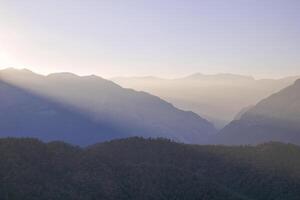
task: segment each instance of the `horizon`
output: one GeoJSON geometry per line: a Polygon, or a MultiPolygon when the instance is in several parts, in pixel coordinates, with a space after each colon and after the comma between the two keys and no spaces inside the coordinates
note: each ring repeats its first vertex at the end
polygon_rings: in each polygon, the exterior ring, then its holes
{"type": "Polygon", "coordinates": [[[139,78],[155,78],[169,80],[174,80],[184,78],[186,78],[193,75],[214,76],[223,75],[229,75],[247,77],[252,78],[255,80],[269,80],[267,79],[274,80],[278,80],[293,77],[300,77],[300,74],[290,75],[290,76],[270,77],[257,77],[250,74],[241,74],[228,72],[210,73],[195,72],[193,73],[187,74],[180,76],[168,77],[152,75],[146,75],[134,76],[136,75],[128,76],[118,76],[106,77],[100,74],[96,73],[85,73],[87,74],[78,73],[71,71],[56,71],[48,73],[44,73],[27,68],[21,67],[20,68],[14,67],[0,67],[0,71],[5,70],[9,70],[9,69],[22,71],[23,70],[27,70],[35,74],[44,76],[48,76],[52,74],[67,73],[73,74],[80,77],[87,76],[91,76],[93,75],[109,80],[121,78],[126,78],[130,79],[139,78]]]}
{"type": "Polygon", "coordinates": [[[300,28],[300,2],[292,0],[260,1],[240,1],[234,0],[225,2],[219,1],[193,1],[187,2],[175,1],[133,1],[129,4],[115,0],[107,2],[97,1],[63,1],[59,2],[47,1],[42,2],[31,0],[25,2],[13,1],[0,1],[0,63],[0,67],[28,68],[42,74],[47,74],[59,71],[71,71],[79,75],[96,74],[107,78],[119,76],[157,76],[167,78],[180,77],[197,72],[206,74],[227,73],[251,75],[255,77],[278,78],[300,74],[300,42],[299,38],[300,28]]]}

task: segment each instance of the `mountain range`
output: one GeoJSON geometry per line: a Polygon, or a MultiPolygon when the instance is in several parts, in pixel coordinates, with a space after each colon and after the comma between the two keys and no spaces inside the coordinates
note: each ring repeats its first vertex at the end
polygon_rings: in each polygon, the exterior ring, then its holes
{"type": "Polygon", "coordinates": [[[102,141],[133,136],[154,137],[163,137],[186,143],[205,143],[208,137],[216,133],[214,126],[208,121],[194,113],[177,109],[171,104],[157,97],[144,92],[138,92],[131,89],[125,89],[112,82],[96,76],[79,76],[69,73],[59,73],[46,76],[39,75],[25,69],[23,70],[8,69],[0,71],[0,96],[1,100],[0,107],[0,137],[35,137],[47,141],[60,140],[74,144],[81,145],[87,145],[102,141]]]}
{"type": "Polygon", "coordinates": [[[239,119],[235,120],[225,127],[218,135],[219,143],[226,144],[257,144],[269,141],[279,141],[289,143],[300,144],[300,80],[297,80],[294,84],[276,93],[261,101],[256,105],[250,108],[241,115],[239,119]]]}
{"type": "MultiPolygon", "coordinates": [[[[5,69],[0,71],[0,137],[32,137],[47,141],[59,140],[78,145],[85,146],[99,142],[115,139],[136,136],[148,138],[168,138],[178,142],[198,144],[224,144],[228,145],[257,144],[272,141],[300,144],[300,80],[289,86],[267,97],[252,106],[246,107],[239,112],[231,122],[219,131],[214,128],[213,124],[193,112],[180,110],[168,102],[148,93],[124,88],[111,81],[95,76],[80,76],[70,73],[58,73],[45,76],[34,73],[28,70],[5,69]]],[[[232,92],[251,84],[262,84],[262,91],[272,91],[287,84],[296,77],[277,80],[255,80],[249,77],[226,74],[212,75],[210,76],[198,74],[180,80],[167,80],[177,84],[178,88],[183,84],[182,88],[194,85],[195,93],[207,82],[208,89],[212,87],[211,83],[215,80],[214,87],[218,84],[220,88],[231,88],[232,92]],[[233,85],[241,82],[241,87],[233,85]],[[275,84],[271,88],[271,83],[275,84]]],[[[258,87],[253,85],[239,94],[241,99],[246,99],[245,96],[257,95],[258,87]],[[244,95],[247,90],[251,94],[244,95]]],[[[219,99],[215,96],[214,102],[226,103],[219,99]]],[[[153,84],[154,77],[142,78],[147,79],[153,84]]],[[[189,98],[182,93],[178,93],[182,96],[189,98]]],[[[206,97],[198,100],[203,102],[206,97]]],[[[166,86],[162,82],[162,89],[166,86]]],[[[214,94],[206,98],[211,99],[214,94]]],[[[237,96],[236,102],[240,101],[237,96]]]]}
{"type": "Polygon", "coordinates": [[[233,74],[220,74],[208,75],[197,73],[186,77],[174,79],[166,79],[154,77],[118,77],[111,79],[115,82],[123,87],[135,89],[139,91],[145,91],[155,95],[173,104],[177,107],[184,110],[190,110],[214,123],[215,126],[220,129],[232,121],[241,111],[250,106],[254,105],[263,99],[276,92],[290,85],[300,77],[300,76],[288,77],[280,79],[261,79],[257,80],[250,76],[246,76],[233,74]]]}

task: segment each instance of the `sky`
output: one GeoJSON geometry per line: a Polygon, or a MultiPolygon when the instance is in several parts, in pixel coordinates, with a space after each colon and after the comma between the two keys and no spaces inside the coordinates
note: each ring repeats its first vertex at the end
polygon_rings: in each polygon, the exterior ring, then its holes
{"type": "Polygon", "coordinates": [[[151,75],[163,77],[178,77],[198,72],[203,73],[233,73],[251,75],[258,77],[280,77],[300,74],[300,0],[146,0],[25,0],[0,0],[0,68],[12,67],[17,68],[27,68],[39,73],[46,74],[54,72],[68,71],[83,75],[88,74],[96,74],[103,77],[126,76],[146,76],[151,75]]]}

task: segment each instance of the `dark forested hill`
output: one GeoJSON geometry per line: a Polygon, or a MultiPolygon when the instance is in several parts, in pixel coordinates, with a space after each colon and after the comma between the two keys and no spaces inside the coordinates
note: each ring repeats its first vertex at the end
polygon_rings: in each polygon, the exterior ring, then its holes
{"type": "Polygon", "coordinates": [[[257,144],[270,141],[290,142],[291,143],[300,144],[300,79],[293,84],[293,85],[286,88],[275,94],[274,94],[260,102],[255,106],[246,111],[239,119],[234,121],[224,128],[219,135],[219,142],[225,144],[257,144]]]}
{"type": "Polygon", "coordinates": [[[203,200],[298,200],[300,195],[300,147],[292,145],[277,143],[269,143],[253,147],[246,146],[242,147],[208,146],[186,145],[159,139],[157,140],[136,138],[132,138],[97,144],[84,149],[59,142],[43,143],[35,139],[9,139],[0,139],[0,193],[1,199],[14,200],[91,200],[99,199],[112,200],[171,200],[203,200]]]}
{"type": "Polygon", "coordinates": [[[109,139],[123,138],[132,136],[155,137],[164,137],[187,143],[202,143],[206,141],[208,137],[216,132],[212,124],[194,113],[180,110],[169,103],[149,94],[128,89],[125,89],[112,82],[96,76],[86,76],[82,77],[68,73],[60,73],[47,76],[39,75],[27,70],[21,70],[7,69],[0,71],[0,136],[7,136],[16,137],[20,136],[35,137],[46,141],[53,140],[61,140],[75,144],[84,145],[91,144],[109,139]]]}

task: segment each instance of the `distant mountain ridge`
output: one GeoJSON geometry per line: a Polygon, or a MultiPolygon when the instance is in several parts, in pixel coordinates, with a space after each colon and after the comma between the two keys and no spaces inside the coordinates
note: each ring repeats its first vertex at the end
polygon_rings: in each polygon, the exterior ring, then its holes
{"type": "Polygon", "coordinates": [[[237,114],[241,112],[241,110],[257,103],[261,100],[278,91],[292,84],[296,79],[300,78],[300,76],[288,77],[280,79],[254,79],[253,77],[249,76],[225,73],[208,75],[199,73],[196,73],[185,77],[174,79],[166,79],[155,77],[122,77],[110,79],[118,84],[127,88],[132,88],[139,91],[145,91],[160,97],[165,100],[172,103],[177,107],[184,110],[190,110],[200,115],[213,122],[217,127],[221,128],[234,119],[237,114]]]}
{"type": "Polygon", "coordinates": [[[227,144],[257,144],[270,141],[276,141],[300,144],[300,80],[297,80],[294,84],[280,91],[261,101],[255,106],[246,111],[239,119],[232,122],[221,131],[219,135],[219,142],[227,144]]]}
{"type": "Polygon", "coordinates": [[[197,73],[193,74],[183,78],[181,79],[188,79],[186,80],[195,79],[209,80],[211,79],[228,80],[238,80],[251,81],[256,80],[253,77],[249,76],[241,75],[226,73],[221,73],[208,75],[200,73],[197,73]]]}
{"type": "Polygon", "coordinates": [[[204,143],[210,135],[215,134],[216,131],[211,123],[197,115],[193,113],[180,110],[159,98],[144,92],[137,92],[131,89],[125,89],[114,83],[94,75],[81,77],[70,73],[58,73],[47,76],[38,75],[28,70],[20,70],[9,69],[0,71],[0,95],[8,99],[1,104],[0,111],[2,114],[0,120],[3,124],[0,128],[0,134],[2,137],[9,136],[22,136],[35,137],[47,140],[56,140],[51,135],[55,136],[64,141],[82,145],[86,145],[109,139],[120,138],[132,136],[155,137],[163,137],[187,143],[204,143]],[[5,128],[4,124],[16,124],[5,128]],[[68,129],[63,125],[68,123],[68,129]],[[43,128],[50,130],[43,132],[43,128]],[[30,120],[33,115],[35,120],[30,120]],[[77,140],[72,140],[73,135],[77,140]]]}

